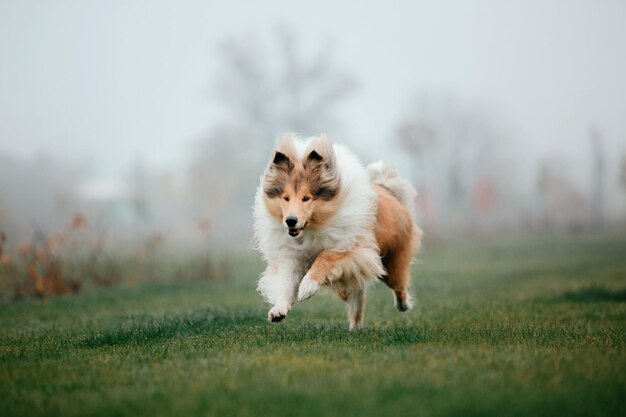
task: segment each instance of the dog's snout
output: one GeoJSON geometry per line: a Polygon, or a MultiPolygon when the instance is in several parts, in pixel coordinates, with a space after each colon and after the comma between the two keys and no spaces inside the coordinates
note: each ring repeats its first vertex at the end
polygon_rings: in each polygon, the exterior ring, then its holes
{"type": "Polygon", "coordinates": [[[290,215],[285,220],[286,225],[290,228],[292,228],[296,226],[298,220],[296,216],[290,215]]]}

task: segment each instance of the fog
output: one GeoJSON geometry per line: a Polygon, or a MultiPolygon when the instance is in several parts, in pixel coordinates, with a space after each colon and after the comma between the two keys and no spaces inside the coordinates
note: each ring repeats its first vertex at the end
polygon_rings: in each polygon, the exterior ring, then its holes
{"type": "Polygon", "coordinates": [[[619,1],[477,2],[262,2],[231,1],[227,5],[210,2],[74,2],[1,1],[0,6],[0,227],[13,251],[37,232],[52,234],[67,227],[79,212],[94,230],[107,230],[107,242],[129,245],[159,234],[170,246],[204,248],[207,239],[213,247],[249,248],[253,193],[276,136],[287,129],[307,135],[323,132],[353,148],[365,163],[382,158],[391,163],[419,189],[417,219],[429,236],[446,238],[464,235],[546,232],[586,233],[620,229],[626,222],[626,3],[619,1]]]}

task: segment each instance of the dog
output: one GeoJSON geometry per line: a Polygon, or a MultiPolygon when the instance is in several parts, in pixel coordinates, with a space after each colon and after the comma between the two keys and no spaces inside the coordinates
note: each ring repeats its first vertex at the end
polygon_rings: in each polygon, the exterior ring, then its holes
{"type": "Polygon", "coordinates": [[[344,146],[333,144],[327,136],[323,135],[302,139],[291,132],[279,137],[259,184],[255,197],[254,218],[255,247],[262,255],[268,266],[259,278],[257,289],[271,307],[268,313],[268,321],[279,322],[285,318],[296,300],[303,301],[315,295],[323,286],[328,287],[348,304],[349,330],[362,328],[366,288],[380,279],[393,291],[395,305],[399,311],[409,310],[413,304],[409,291],[411,275],[410,264],[421,245],[422,231],[414,222],[411,211],[417,193],[408,181],[398,177],[394,169],[381,161],[371,164],[365,168],[354,154],[344,146]]]}

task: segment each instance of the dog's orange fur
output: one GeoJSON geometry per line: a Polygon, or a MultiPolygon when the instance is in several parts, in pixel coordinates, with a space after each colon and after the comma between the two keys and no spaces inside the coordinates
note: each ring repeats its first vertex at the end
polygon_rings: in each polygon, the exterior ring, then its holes
{"type": "MultiPolygon", "coordinates": [[[[410,265],[412,258],[419,250],[422,232],[414,222],[408,210],[388,190],[383,187],[376,185],[375,190],[378,196],[377,222],[375,228],[375,235],[384,267],[387,272],[384,276],[380,277],[387,286],[394,291],[396,297],[398,310],[408,310],[408,288],[410,284],[410,265]]],[[[350,257],[351,251],[336,251],[328,250],[320,253],[315,260],[310,269],[311,278],[321,285],[331,283],[337,276],[336,270],[341,270],[340,263],[350,257]]],[[[348,295],[342,287],[337,287],[337,293],[340,298],[347,302],[348,295]]]]}
{"type": "Polygon", "coordinates": [[[327,201],[312,198],[308,184],[303,184],[296,190],[293,186],[293,180],[285,188],[281,198],[274,198],[264,197],[268,210],[271,215],[284,222],[288,215],[294,215],[298,218],[303,220],[310,228],[314,228],[322,226],[330,219],[339,207],[340,201],[337,197],[327,201]],[[304,201],[306,196],[308,200],[304,201]]]}
{"type": "Polygon", "coordinates": [[[381,277],[385,284],[394,291],[396,297],[398,309],[403,310],[407,309],[408,296],[407,291],[410,284],[410,264],[413,257],[420,249],[422,232],[414,222],[408,210],[386,189],[380,186],[375,186],[378,198],[377,222],[375,232],[377,243],[379,247],[383,264],[387,272],[385,276],[381,277]]]}
{"type": "MultiPolygon", "coordinates": [[[[329,283],[335,279],[336,274],[333,273],[333,269],[337,267],[339,262],[351,255],[349,251],[342,251],[324,250],[316,258],[309,270],[312,279],[321,284],[329,283]]],[[[346,298],[347,296],[341,298],[346,298]]]]}
{"type": "Polygon", "coordinates": [[[280,165],[276,165],[271,177],[266,179],[268,187],[273,187],[279,195],[273,196],[264,195],[266,205],[271,215],[284,222],[287,216],[293,215],[312,228],[319,227],[329,220],[339,207],[340,199],[333,197],[337,194],[338,189],[333,190],[331,198],[321,198],[315,195],[314,190],[325,184],[334,184],[332,170],[328,170],[327,166],[322,167],[319,160],[309,159],[312,152],[321,157],[332,151],[324,147],[327,143],[318,141],[314,142],[303,158],[299,159],[292,143],[288,140],[283,140],[276,149],[285,156],[286,160],[280,165]]]}

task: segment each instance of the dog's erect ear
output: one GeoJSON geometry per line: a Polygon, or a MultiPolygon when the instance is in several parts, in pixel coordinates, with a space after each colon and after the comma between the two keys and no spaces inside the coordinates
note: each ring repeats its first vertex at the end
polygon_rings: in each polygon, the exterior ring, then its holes
{"type": "Polygon", "coordinates": [[[323,158],[316,150],[312,150],[307,157],[307,162],[318,162],[323,160],[323,158]]]}
{"type": "Polygon", "coordinates": [[[309,184],[312,196],[324,200],[329,200],[335,197],[339,190],[340,183],[339,174],[336,168],[335,153],[330,139],[325,134],[313,139],[310,144],[305,163],[305,167],[309,174],[309,184]]]}
{"type": "Polygon", "coordinates": [[[305,164],[308,166],[318,166],[319,163],[323,162],[324,167],[329,170],[334,170],[335,158],[334,150],[330,139],[325,135],[321,135],[313,139],[309,147],[309,151],[307,155],[305,164]]]}
{"type": "Polygon", "coordinates": [[[273,164],[278,165],[286,163],[290,162],[289,161],[288,157],[284,154],[282,152],[276,151],[273,160],[273,164]]]}
{"type": "Polygon", "coordinates": [[[277,141],[276,145],[274,149],[274,154],[270,168],[281,169],[290,172],[294,166],[294,162],[291,158],[296,154],[294,146],[295,134],[289,132],[280,136],[277,141]]]}
{"type": "Polygon", "coordinates": [[[287,156],[283,153],[279,151],[276,151],[274,156],[273,158],[272,165],[275,167],[288,170],[288,171],[292,169],[293,165],[293,164],[287,156]]]}
{"type": "Polygon", "coordinates": [[[286,154],[277,150],[276,150],[269,166],[265,174],[263,182],[263,188],[265,193],[268,198],[274,198],[280,196],[284,191],[289,173],[294,166],[292,162],[286,154]]]}

